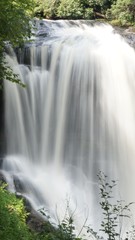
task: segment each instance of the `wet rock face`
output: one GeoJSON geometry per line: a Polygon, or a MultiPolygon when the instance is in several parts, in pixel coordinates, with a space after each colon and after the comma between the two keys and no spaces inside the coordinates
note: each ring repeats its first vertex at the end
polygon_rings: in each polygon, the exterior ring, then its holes
{"type": "Polygon", "coordinates": [[[129,44],[131,46],[135,49],[135,33],[133,32],[128,31],[128,29],[126,30],[122,33],[122,35],[124,38],[129,44]]]}
{"type": "MultiPolygon", "coordinates": [[[[80,21],[76,20],[77,21],[68,20],[70,21],[62,20],[64,21],[44,20],[35,20],[33,23],[33,40],[35,41],[31,41],[27,42],[23,48],[16,48],[15,50],[18,61],[18,62],[27,65],[30,69],[31,60],[31,56],[30,58],[31,51],[30,49],[32,45],[36,47],[39,47],[43,44],[49,46],[49,50],[48,55],[51,55],[51,45],[49,41],[54,38],[56,39],[59,38],[57,34],[59,30],[66,29],[67,26],[72,28],[73,27],[79,27],[79,23],[84,23],[89,26],[99,25],[103,23],[89,20],[84,20],[80,21]]],[[[114,31],[115,31],[121,35],[131,46],[135,48],[135,28],[133,27],[126,28],[118,27],[114,27],[114,31]]],[[[36,57],[40,59],[37,59],[37,63],[36,63],[38,67],[41,67],[41,64],[40,54],[36,57]]],[[[48,69],[49,67],[49,62],[48,64],[48,69]]]]}
{"type": "Polygon", "coordinates": [[[14,184],[16,191],[17,192],[21,193],[24,192],[25,192],[25,190],[24,186],[20,180],[17,176],[14,176],[13,178],[14,184]]]}
{"type": "MultiPolygon", "coordinates": [[[[26,212],[28,213],[28,215],[26,220],[27,224],[30,229],[40,233],[40,232],[44,231],[44,229],[46,222],[45,220],[40,213],[39,213],[33,209],[31,204],[28,199],[20,194],[16,193],[16,197],[20,199],[23,199],[24,204],[26,212]]],[[[0,172],[0,187],[3,183],[6,184],[7,184],[6,179],[3,172],[1,170],[0,172]]],[[[17,185],[20,185],[17,187],[21,188],[20,183],[20,182],[17,183],[18,180],[17,179],[15,180],[17,185]]]]}
{"type": "Polygon", "coordinates": [[[23,204],[24,202],[25,209],[28,214],[26,221],[27,224],[29,228],[33,231],[34,231],[38,233],[42,233],[40,232],[44,231],[45,224],[47,224],[47,223],[43,217],[40,213],[34,210],[29,200],[25,197],[20,194],[16,194],[16,197],[20,199],[23,199],[23,204]]]}
{"type": "Polygon", "coordinates": [[[135,49],[135,28],[133,27],[126,28],[118,27],[114,27],[115,31],[121,35],[127,42],[127,43],[135,49]]]}
{"type": "Polygon", "coordinates": [[[32,210],[29,214],[27,218],[27,224],[31,230],[33,230],[37,232],[42,232],[44,229],[45,224],[45,220],[39,215],[38,215],[36,211],[32,210]]]}
{"type": "Polygon", "coordinates": [[[125,35],[125,37],[128,43],[135,49],[135,33],[129,33],[125,35]]]}
{"type": "Polygon", "coordinates": [[[2,167],[4,159],[2,158],[0,158],[0,169],[2,169],[2,167]]]}
{"type": "Polygon", "coordinates": [[[6,179],[3,173],[0,171],[0,185],[4,183],[6,183],[6,179]]]}
{"type": "Polygon", "coordinates": [[[2,170],[2,167],[4,159],[2,158],[0,158],[0,185],[3,185],[1,184],[6,183],[6,179],[2,170]]]}
{"type": "Polygon", "coordinates": [[[6,145],[5,141],[5,137],[4,122],[4,89],[0,89],[0,157],[4,155],[5,153],[6,145]]]}

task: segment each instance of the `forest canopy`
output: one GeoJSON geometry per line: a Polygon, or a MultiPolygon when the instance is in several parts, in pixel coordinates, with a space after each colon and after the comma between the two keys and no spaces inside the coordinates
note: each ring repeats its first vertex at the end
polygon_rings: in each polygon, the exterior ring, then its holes
{"type": "Polygon", "coordinates": [[[126,26],[135,24],[134,23],[135,17],[135,1],[133,0],[35,0],[36,5],[34,9],[35,15],[40,16],[45,18],[58,19],[89,19],[89,20],[93,19],[102,18],[107,20],[108,21],[112,21],[116,25],[126,26]]]}

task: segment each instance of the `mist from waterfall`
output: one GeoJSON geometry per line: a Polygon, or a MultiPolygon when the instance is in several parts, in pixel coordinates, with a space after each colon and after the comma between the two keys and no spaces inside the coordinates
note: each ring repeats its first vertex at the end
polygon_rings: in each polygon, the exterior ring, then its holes
{"type": "Polygon", "coordinates": [[[9,64],[20,77],[21,81],[26,84],[26,89],[14,84],[6,81],[5,86],[5,118],[7,146],[7,154],[3,166],[3,171],[7,178],[11,191],[17,191],[14,184],[19,181],[22,189],[22,193],[31,203],[36,210],[45,207],[54,221],[63,218],[67,204],[69,203],[71,213],[75,211],[76,219],[76,224],[79,228],[88,216],[88,222],[94,225],[99,221],[99,208],[98,204],[99,200],[97,176],[100,169],[112,179],[119,179],[119,190],[117,194],[128,201],[135,201],[135,193],[134,189],[135,179],[135,55],[134,51],[124,40],[119,34],[115,33],[111,26],[101,24],[92,26],[81,22],[77,25],[69,25],[65,22],[59,21],[64,26],[55,28],[53,36],[46,37],[42,38],[40,44],[33,43],[28,50],[30,61],[29,66],[22,62],[18,64],[15,54],[7,57],[9,64]]]}

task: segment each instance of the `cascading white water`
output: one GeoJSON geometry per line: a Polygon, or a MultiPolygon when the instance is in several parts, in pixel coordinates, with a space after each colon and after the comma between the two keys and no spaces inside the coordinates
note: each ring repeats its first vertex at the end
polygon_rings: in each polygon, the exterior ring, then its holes
{"type": "Polygon", "coordinates": [[[94,224],[98,219],[99,212],[97,212],[99,199],[98,196],[97,175],[100,170],[107,174],[111,179],[119,179],[120,190],[122,197],[129,201],[135,201],[135,195],[134,187],[135,181],[135,55],[134,51],[118,34],[114,33],[112,27],[103,25],[87,26],[84,22],[79,26],[68,26],[66,23],[65,28],[57,28],[53,36],[44,39],[39,46],[31,45],[31,67],[22,64],[18,64],[15,57],[7,57],[8,61],[16,73],[18,73],[21,79],[26,85],[25,89],[6,81],[5,88],[5,107],[6,123],[7,145],[7,155],[3,165],[3,169],[9,182],[9,186],[14,192],[14,184],[17,180],[21,182],[22,193],[30,200],[34,208],[38,209],[44,207],[49,210],[49,214],[53,219],[64,216],[67,202],[66,199],[70,199],[70,207],[71,211],[77,210],[78,227],[83,222],[89,210],[89,223],[94,224]]]}

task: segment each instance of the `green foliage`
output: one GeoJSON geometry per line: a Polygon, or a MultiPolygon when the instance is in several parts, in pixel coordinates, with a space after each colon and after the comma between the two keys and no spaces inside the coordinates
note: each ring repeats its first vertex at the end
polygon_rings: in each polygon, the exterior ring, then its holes
{"type": "Polygon", "coordinates": [[[45,228],[43,236],[45,237],[45,240],[78,240],[82,240],[81,238],[77,237],[75,231],[75,227],[73,217],[74,213],[73,212],[70,216],[69,213],[69,207],[70,209],[69,203],[69,199],[67,202],[67,205],[64,217],[62,221],[61,221],[58,219],[59,224],[58,225],[56,228],[52,227],[52,226],[49,221],[50,221],[50,216],[47,214],[45,209],[43,208],[39,210],[41,214],[45,216],[48,220],[48,227],[47,229],[45,225],[45,228]]]}
{"type": "Polygon", "coordinates": [[[114,24],[119,25],[125,26],[126,25],[131,25],[134,23],[135,17],[135,1],[133,0],[35,0],[36,4],[36,6],[34,10],[36,15],[41,16],[46,18],[61,19],[87,19],[104,18],[113,21],[114,24]]]}
{"type": "Polygon", "coordinates": [[[48,226],[45,225],[44,231],[42,233],[38,234],[36,240],[38,239],[41,240],[81,240],[80,238],[76,237],[75,233],[74,232],[74,226],[73,221],[70,217],[70,219],[64,219],[58,227],[59,228],[56,228],[52,227],[48,222],[48,226]]]}
{"type": "Polygon", "coordinates": [[[93,19],[94,17],[94,13],[93,8],[86,8],[85,13],[84,11],[84,15],[85,19],[93,19]]]}
{"type": "Polygon", "coordinates": [[[35,0],[36,4],[36,6],[34,10],[35,14],[37,15],[44,16],[46,18],[53,18],[53,19],[57,18],[57,9],[59,5],[60,0],[35,0]]]}
{"type": "Polygon", "coordinates": [[[60,4],[57,10],[57,16],[61,18],[74,19],[78,19],[83,17],[83,10],[82,6],[80,2],[80,0],[75,0],[77,1],[71,0],[61,0],[60,3],[60,4]]]}
{"type": "Polygon", "coordinates": [[[22,1],[16,0],[5,0],[1,0],[0,3],[1,14],[0,15],[0,42],[5,42],[9,41],[13,46],[17,46],[23,43],[26,38],[30,35],[30,26],[29,22],[31,14],[33,1],[31,0],[25,1],[27,0],[20,0],[22,1]]]}
{"type": "Polygon", "coordinates": [[[28,230],[27,226],[25,222],[27,214],[25,211],[24,206],[22,200],[17,199],[14,194],[12,194],[8,192],[5,190],[3,184],[0,188],[0,239],[5,240],[14,240],[18,239],[21,240],[25,240],[32,239],[31,236],[30,232],[28,230]]]}
{"type": "Polygon", "coordinates": [[[101,12],[101,9],[104,9],[103,5],[106,9],[108,5],[109,7],[110,5],[110,1],[113,1],[111,0],[67,0],[54,0],[56,1],[50,0],[34,0],[36,1],[36,5],[35,12],[38,16],[39,14],[43,17],[48,18],[53,18],[58,19],[56,18],[69,19],[93,19],[96,17],[95,16],[94,12],[97,11],[101,12]]]}
{"type": "Polygon", "coordinates": [[[50,221],[46,221],[40,232],[36,233],[34,230],[32,231],[29,229],[26,223],[26,219],[28,215],[25,210],[23,202],[23,200],[19,199],[17,199],[15,195],[4,189],[6,185],[2,185],[1,187],[0,185],[0,239],[5,240],[58,240],[81,240],[75,236],[74,230],[74,226],[73,221],[71,217],[69,218],[66,217],[57,228],[53,227],[49,222],[50,221]]]}
{"type": "MultiPolygon", "coordinates": [[[[104,238],[100,237],[98,233],[93,230],[92,228],[88,228],[88,231],[96,237],[96,239],[102,239],[113,240],[120,239],[122,240],[122,236],[121,236],[124,225],[123,227],[122,223],[125,218],[129,218],[130,220],[131,215],[130,210],[130,206],[134,203],[125,204],[125,202],[121,200],[119,200],[115,201],[113,195],[115,186],[117,185],[115,180],[113,180],[109,183],[105,174],[101,172],[99,172],[98,176],[99,180],[100,198],[100,204],[102,212],[103,219],[101,222],[101,226],[100,231],[104,232],[105,235],[104,238]]],[[[130,236],[134,234],[135,232],[133,228],[132,231],[129,231],[130,236]]]]}
{"type": "Polygon", "coordinates": [[[24,42],[30,36],[31,32],[30,18],[31,18],[33,10],[34,4],[33,6],[34,0],[6,0],[0,0],[0,8],[1,12],[0,17],[0,86],[2,86],[2,83],[4,79],[6,79],[14,82],[21,83],[19,79],[18,78],[7,65],[5,61],[5,54],[6,50],[5,49],[5,45],[8,43],[12,44],[13,47],[17,46],[21,46],[24,42]]]}
{"type": "Polygon", "coordinates": [[[117,1],[113,3],[111,8],[110,11],[107,11],[107,14],[111,20],[116,20],[116,19],[120,21],[120,25],[125,26],[132,25],[133,22],[134,24],[135,18],[135,1],[133,0],[117,0],[117,1]]]}
{"type": "Polygon", "coordinates": [[[125,204],[124,203],[122,200],[117,200],[116,204],[114,201],[113,203],[113,195],[112,197],[113,190],[116,185],[116,181],[114,180],[111,181],[111,183],[108,183],[107,178],[101,171],[98,176],[99,178],[99,183],[101,202],[100,200],[101,210],[102,208],[104,218],[102,222],[101,223],[101,231],[102,231],[106,234],[107,234],[109,240],[115,240],[117,236],[118,237],[120,238],[121,230],[121,223],[120,218],[130,217],[130,210],[129,208],[132,203],[128,204],[129,205],[125,204]]]}
{"type": "Polygon", "coordinates": [[[7,80],[13,82],[11,83],[16,83],[23,87],[25,87],[25,83],[24,85],[19,78],[19,76],[13,72],[11,68],[8,65],[6,61],[4,52],[2,50],[4,49],[0,48],[1,49],[0,56],[0,89],[3,89],[3,80],[7,80]]]}

